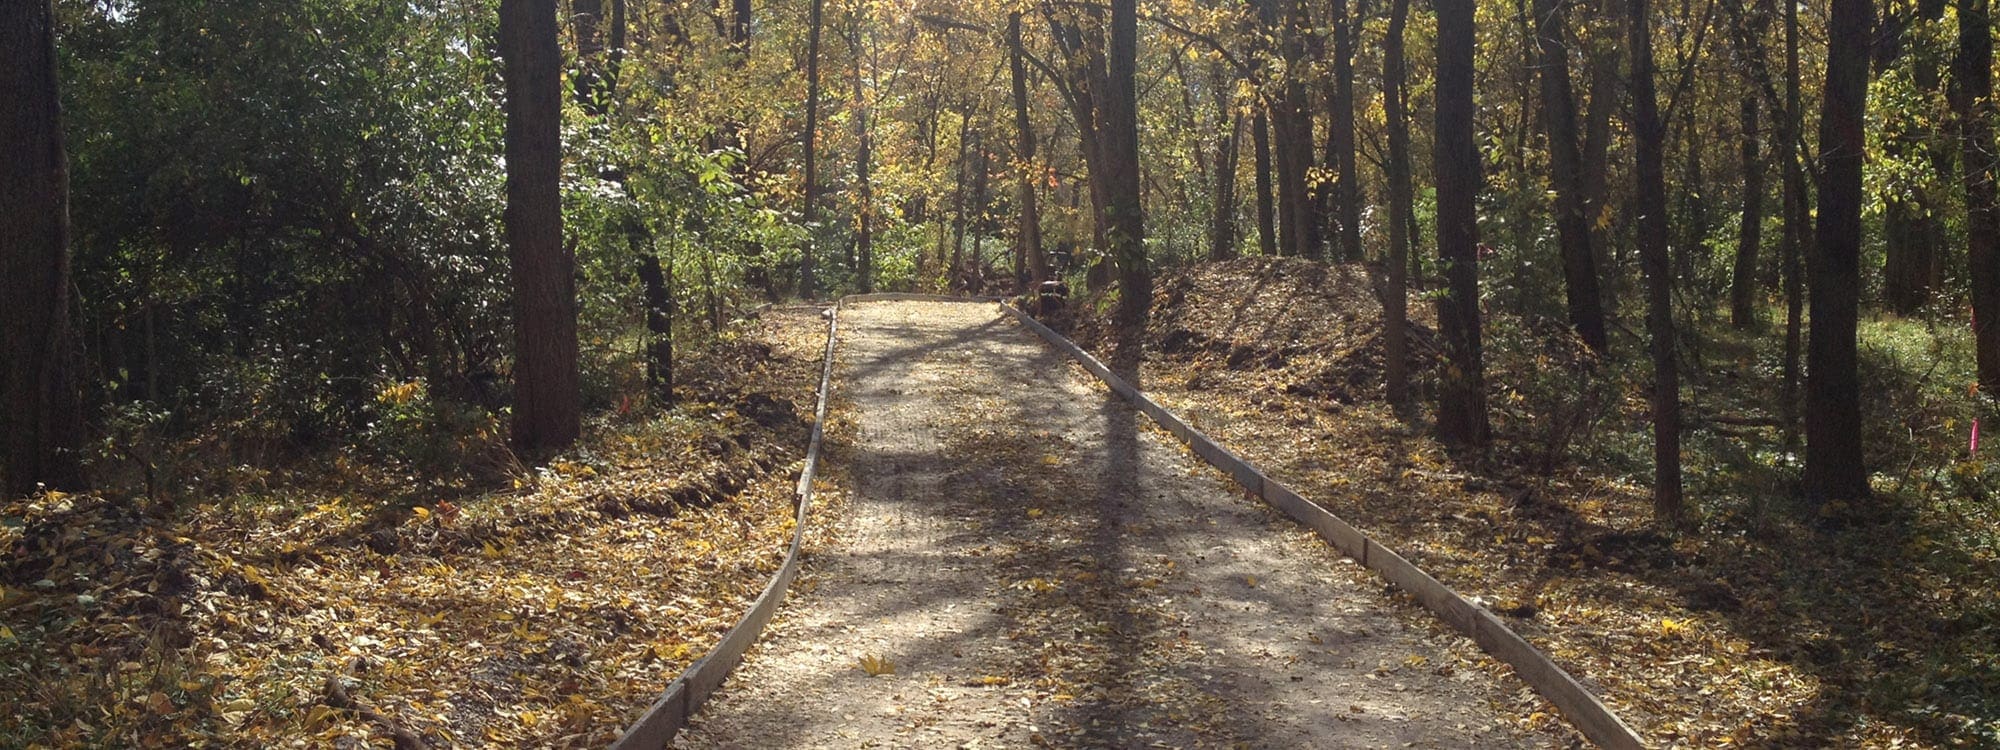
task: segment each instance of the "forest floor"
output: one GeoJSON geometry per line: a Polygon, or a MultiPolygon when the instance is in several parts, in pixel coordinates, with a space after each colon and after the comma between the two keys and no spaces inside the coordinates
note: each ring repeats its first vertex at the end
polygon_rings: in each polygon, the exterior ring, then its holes
{"type": "Polygon", "coordinates": [[[838,523],[836,544],[809,557],[800,585],[763,639],[678,743],[688,748],[970,747],[1567,747],[1581,740],[1508,671],[1305,531],[1239,490],[1090,376],[988,303],[859,303],[842,311],[834,410],[851,416],[854,431],[830,443],[830,469],[851,478],[851,506],[838,523]]]}
{"type": "MultiPolygon", "coordinates": [[[[1881,485],[1875,506],[1813,508],[1796,499],[1775,427],[1775,353],[1719,337],[1693,358],[1685,396],[1692,406],[1686,466],[1697,532],[1662,531],[1651,522],[1644,375],[1592,373],[1554,336],[1512,320],[1488,320],[1487,362],[1497,444],[1482,454],[1453,456],[1428,437],[1424,413],[1399,415],[1382,404],[1380,307],[1360,269],[1261,257],[1178,269],[1159,280],[1143,369],[1143,387],[1189,422],[1493,611],[1594,689],[1653,745],[1661,747],[2000,747],[2000,592],[2000,513],[1975,482],[1981,469],[1942,448],[1944,476],[1971,477],[1973,491],[1955,497],[1916,451],[1903,480],[1881,485]]],[[[1863,343],[1871,379],[1932,377],[1940,346],[1871,338],[1863,343]],[[1898,345],[1917,351],[1902,364],[1883,353],[1898,345]]],[[[1429,303],[1412,296],[1414,377],[1425,405],[1437,355],[1429,303]]],[[[1897,401],[1912,386],[1880,384],[1881,404],[1906,414],[1910,433],[1954,426],[1934,409],[1897,401]]],[[[1081,313],[1052,321],[1099,351],[1109,350],[1104,319],[1085,303],[1081,313]]]]}
{"type": "MultiPolygon", "coordinates": [[[[279,466],[207,467],[196,488],[159,500],[51,493],[0,507],[0,668],[0,746],[239,747],[489,746],[603,747],[732,625],[781,562],[792,528],[792,484],[805,449],[824,343],[824,321],[815,308],[773,308],[688,364],[692,377],[679,405],[663,412],[642,408],[594,417],[581,444],[531,473],[517,468],[495,488],[457,478],[405,473],[363,454],[311,455],[279,466]]],[[[811,544],[824,542],[824,529],[808,529],[811,544]]]]}

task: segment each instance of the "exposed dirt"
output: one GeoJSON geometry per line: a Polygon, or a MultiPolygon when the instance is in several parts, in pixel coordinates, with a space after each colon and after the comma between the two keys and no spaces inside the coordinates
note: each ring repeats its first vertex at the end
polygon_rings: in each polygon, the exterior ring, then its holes
{"type": "Polygon", "coordinates": [[[1084,373],[988,304],[898,302],[857,304],[843,312],[836,378],[837,408],[855,421],[854,436],[834,446],[833,463],[852,477],[854,493],[837,545],[809,558],[801,594],[790,600],[763,641],[678,742],[681,747],[1549,747],[1579,742],[1561,722],[1522,720],[1548,708],[1463,639],[1410,616],[1415,606],[1386,593],[1382,582],[1237,489],[1084,373]]]}

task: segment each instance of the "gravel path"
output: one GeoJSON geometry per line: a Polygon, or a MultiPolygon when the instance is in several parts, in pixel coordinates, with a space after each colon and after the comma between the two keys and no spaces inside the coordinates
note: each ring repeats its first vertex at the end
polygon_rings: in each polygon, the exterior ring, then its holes
{"type": "Polygon", "coordinates": [[[1393,599],[1379,581],[1237,489],[1086,374],[987,303],[880,302],[855,304],[842,312],[835,391],[857,434],[831,456],[851,478],[854,494],[838,545],[808,561],[808,584],[676,745],[689,748],[1258,747],[1558,747],[1572,740],[1522,730],[1520,684],[1495,678],[1468,643],[1437,628],[1405,624],[1413,605],[1393,599]],[[893,673],[870,676],[863,659],[892,664],[893,673]]]}

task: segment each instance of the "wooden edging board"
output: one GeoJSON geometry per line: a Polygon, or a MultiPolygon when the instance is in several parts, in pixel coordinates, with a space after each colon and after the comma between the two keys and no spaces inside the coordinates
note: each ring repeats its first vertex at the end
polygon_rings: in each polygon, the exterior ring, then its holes
{"type": "Polygon", "coordinates": [[[1204,461],[1230,475],[1243,488],[1319,534],[1340,551],[1404,590],[1446,623],[1472,639],[1488,653],[1513,667],[1519,677],[1540,693],[1596,745],[1611,750],[1637,750],[1645,747],[1638,735],[1584,686],[1487,610],[1475,604],[1342,519],[1259,470],[1148,397],[1085,350],[1016,307],[1002,303],[1002,308],[1061,352],[1075,360],[1184,443],[1204,461]]]}
{"type": "Polygon", "coordinates": [[[782,602],[799,569],[801,547],[824,437],[840,308],[848,303],[892,300],[995,303],[995,298],[950,297],[935,295],[885,293],[842,297],[829,311],[826,342],[814,416],[805,462],[795,490],[795,527],[784,562],[742,618],[717,645],[673,680],[654,703],[612,743],[612,750],[651,750],[667,747],[697,709],[714,694],[762,632],[782,602]]]}

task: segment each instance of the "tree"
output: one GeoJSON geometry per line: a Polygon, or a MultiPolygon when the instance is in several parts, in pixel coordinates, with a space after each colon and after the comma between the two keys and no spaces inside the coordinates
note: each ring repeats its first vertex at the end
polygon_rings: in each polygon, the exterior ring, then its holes
{"type": "Polygon", "coordinates": [[[1869,493],[1863,450],[1857,351],[1858,302],[1861,284],[1859,268],[1863,230],[1861,220],[1863,195],[1862,170],[1866,146],[1864,129],[1870,42],[1874,18],[1871,0],[1832,0],[1820,134],[1821,166],[1816,254],[1809,267],[1811,330],[1807,351],[1805,484],[1808,497],[1821,502],[1865,498],[1869,493]]]}
{"type": "Polygon", "coordinates": [[[1556,192],[1556,222],[1559,235],[1570,322],[1581,339],[1594,353],[1603,354],[1608,346],[1599,278],[1591,245],[1590,218],[1587,214],[1583,166],[1577,138],[1576,114],[1564,37],[1563,0],[1534,0],[1534,11],[1539,52],[1542,114],[1550,155],[1551,180],[1556,192]]]}
{"type": "Polygon", "coordinates": [[[1219,261],[1236,257],[1238,160],[1240,139],[1245,119],[1236,112],[1229,86],[1235,82],[1224,75],[1219,63],[1211,77],[1215,84],[1216,127],[1220,132],[1215,155],[1212,215],[1209,228],[1209,260],[1219,261]]]}
{"type": "Polygon", "coordinates": [[[870,110],[868,95],[863,86],[863,37],[866,9],[857,8],[850,45],[853,58],[852,76],[853,124],[856,143],[856,178],[857,198],[856,205],[855,268],[858,292],[865,294],[874,292],[874,233],[872,163],[873,136],[870,127],[870,110]]]}
{"type": "Polygon", "coordinates": [[[0,335],[0,357],[4,357],[4,380],[0,380],[0,434],[6,497],[32,493],[38,485],[56,489],[79,489],[83,483],[79,453],[84,439],[76,333],[71,323],[69,185],[57,85],[53,4],[47,0],[23,0],[0,7],[0,91],[0,147],[8,152],[0,162],[0,295],[9,313],[0,335]]]}
{"type": "Polygon", "coordinates": [[[1255,204],[1260,256],[1272,256],[1278,254],[1272,172],[1272,155],[1269,119],[1264,106],[1260,105],[1250,126],[1253,140],[1255,204]]]}
{"type": "Polygon", "coordinates": [[[1362,257],[1360,225],[1362,195],[1356,157],[1354,75],[1354,36],[1357,23],[1349,18],[1347,0],[1331,0],[1329,22],[1332,27],[1334,46],[1333,72],[1335,92],[1331,105],[1329,141],[1334,163],[1339,171],[1333,191],[1334,210],[1339,222],[1339,259],[1358,262],[1362,257]]]}
{"type": "MultiPolygon", "coordinates": [[[[820,85],[819,67],[824,0],[811,0],[809,7],[807,54],[807,89],[805,120],[801,133],[804,188],[802,204],[802,217],[807,229],[807,239],[802,250],[800,270],[800,296],[809,299],[814,298],[818,292],[814,269],[816,245],[812,238],[816,225],[816,205],[820,190],[817,172],[817,134],[819,115],[820,85]]],[[[739,8],[748,9],[749,0],[737,0],[739,8]]],[[[739,20],[741,30],[747,32],[747,20],[739,20]]],[[[747,13],[741,13],[738,19],[747,19],[747,13]]]]}
{"type": "Polygon", "coordinates": [[[580,433],[580,402],[573,256],[564,244],[560,194],[561,150],[559,128],[561,115],[560,56],[557,41],[556,3],[552,0],[502,0],[500,36],[506,86],[507,123],[505,138],[507,173],[505,231],[509,249],[515,312],[514,408],[511,433],[515,443],[529,450],[556,449],[572,443],[580,433]]]}
{"type": "Polygon", "coordinates": [[[1107,73],[1098,108],[1102,115],[1103,164],[1109,224],[1109,249],[1118,266],[1120,277],[1118,321],[1129,342],[1137,342],[1145,325],[1151,300],[1151,280],[1146,251],[1140,187],[1136,75],[1137,22],[1137,0],[1111,0],[1107,73]]]}
{"type": "Polygon", "coordinates": [[[1653,496],[1655,517],[1664,522],[1677,522],[1683,509],[1680,458],[1680,411],[1675,332],[1672,314],[1673,275],[1669,255],[1664,157],[1665,125],[1660,115],[1655,87],[1649,1],[1627,0],[1630,19],[1631,82],[1636,163],[1639,255],[1647,289],[1647,325],[1654,380],[1651,400],[1655,469],[1653,496]]]}
{"type": "Polygon", "coordinates": [[[1478,280],[1479,238],[1476,201],[1481,181],[1478,149],[1474,137],[1474,57],[1476,46],[1473,0],[1437,0],[1434,171],[1437,195],[1436,238],[1446,288],[1437,301],[1439,327],[1445,353],[1444,372],[1440,378],[1437,416],[1439,437],[1448,444],[1467,447],[1485,445],[1491,437],[1484,389],[1478,280]]]}
{"type": "MultiPolygon", "coordinates": [[[[1906,126],[1893,118],[1878,139],[1887,159],[1911,160],[1925,167],[1888,190],[1884,201],[1884,253],[1882,302],[1891,311],[1905,316],[1918,312],[1929,300],[1941,282],[1943,266],[1940,249],[1946,244],[1942,211],[1930,188],[1930,176],[1942,177],[1953,171],[1949,149],[1938,144],[1929,122],[1915,121],[1906,126]]],[[[1885,6],[1884,30],[1876,38],[1878,75],[1906,60],[1917,94],[1928,100],[1940,89],[1939,55],[1933,54],[1931,45],[1908,39],[1914,26],[1927,26],[1941,19],[1947,6],[1945,0],[1918,0],[1914,7],[1885,6]]]]}
{"type": "Polygon", "coordinates": [[[1050,271],[1042,243],[1037,196],[1034,183],[1039,171],[1036,161],[1035,137],[1028,106],[1028,91],[1021,31],[1021,12],[1013,11],[1008,18],[1009,63],[1017,142],[1016,153],[1018,175],[1017,190],[1019,213],[1016,239],[1019,255],[1025,258],[1030,281],[1029,294],[1038,293],[1042,283],[1049,279],[1050,271]]]}
{"type": "Polygon", "coordinates": [[[1383,89],[1387,136],[1388,225],[1389,245],[1386,266],[1387,283],[1383,298],[1385,350],[1385,397],[1391,404],[1404,405],[1409,399],[1408,366],[1407,280],[1409,265],[1410,228],[1414,201],[1406,94],[1404,90],[1407,76],[1404,54],[1404,39],[1410,0],[1392,0],[1389,24],[1384,42],[1383,89]]]}
{"type": "Polygon", "coordinates": [[[1285,63],[1275,102],[1269,111],[1277,181],[1277,210],[1280,233],[1280,254],[1316,258],[1322,254],[1308,178],[1313,165],[1311,116],[1306,97],[1302,69],[1305,63],[1304,38],[1309,31],[1310,22],[1301,0],[1265,0],[1260,5],[1268,26],[1275,24],[1278,30],[1278,53],[1285,63]],[[1283,2],[1282,18],[1271,19],[1270,12],[1276,2],[1283,2]]]}
{"type": "Polygon", "coordinates": [[[1737,252],[1734,259],[1730,289],[1731,323],[1738,330],[1748,330],[1756,325],[1757,270],[1762,238],[1765,166],[1761,157],[1762,137],[1757,72],[1761,67],[1761,42],[1768,16],[1754,8],[1737,13],[1733,37],[1738,69],[1743,73],[1745,89],[1739,100],[1740,153],[1743,182],[1737,252]]]}
{"type": "Polygon", "coordinates": [[[1994,181],[2000,174],[1992,122],[1995,112],[1991,71],[1993,54],[1991,0],[1958,0],[1958,48],[1953,62],[1951,96],[1961,149],[1961,169],[1967,209],[1968,266],[1970,278],[1979,389],[1990,398],[2000,397],[2000,188],[1994,181]]]}

